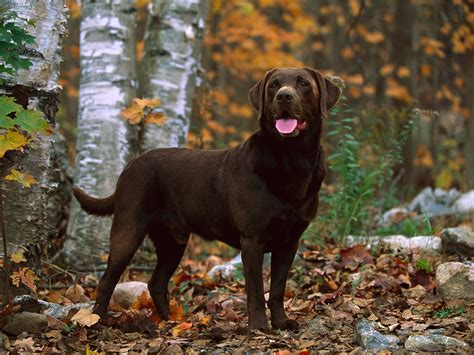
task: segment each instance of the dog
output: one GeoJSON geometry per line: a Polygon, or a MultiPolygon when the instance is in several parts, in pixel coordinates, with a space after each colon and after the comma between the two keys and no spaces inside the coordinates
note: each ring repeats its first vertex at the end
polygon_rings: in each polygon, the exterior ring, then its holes
{"type": "Polygon", "coordinates": [[[134,159],[125,167],[118,180],[114,195],[101,199],[92,197],[76,187],[73,192],[84,210],[93,215],[114,215],[110,236],[110,251],[107,268],[99,283],[94,312],[102,317],[106,316],[110,298],[119,279],[146,235],[150,237],[156,247],[157,263],[148,285],[150,293],[160,317],[165,320],[169,318],[168,282],[179,264],[191,233],[195,233],[208,240],[219,240],[241,250],[247,297],[247,305],[249,329],[268,330],[263,286],[262,267],[264,253],[271,252],[271,288],[267,304],[271,313],[271,324],[274,329],[298,330],[298,322],[286,316],[283,304],[287,276],[294,259],[300,237],[316,214],[318,206],[318,193],[326,174],[324,151],[320,144],[323,120],[340,97],[340,90],[317,70],[305,68],[279,68],[270,70],[249,91],[249,100],[258,113],[259,129],[248,139],[234,148],[222,150],[208,150],[169,148],[152,150],[134,159]]]}

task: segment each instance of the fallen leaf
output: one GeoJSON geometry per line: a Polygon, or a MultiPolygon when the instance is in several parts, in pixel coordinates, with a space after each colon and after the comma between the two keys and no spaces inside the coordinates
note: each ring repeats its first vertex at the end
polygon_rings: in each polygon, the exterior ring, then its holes
{"type": "Polygon", "coordinates": [[[70,286],[66,291],[64,295],[74,303],[88,302],[91,300],[85,295],[85,291],[81,285],[78,284],[70,286]]]}
{"type": "Polygon", "coordinates": [[[192,327],[192,323],[188,323],[184,322],[179,324],[172,329],[172,333],[173,337],[177,337],[180,333],[186,330],[191,328],[192,327]]]}
{"type": "Polygon", "coordinates": [[[22,262],[26,262],[27,260],[24,256],[24,250],[22,249],[18,249],[17,251],[11,254],[10,258],[12,262],[17,263],[17,264],[22,262]]]}
{"type": "Polygon", "coordinates": [[[89,327],[97,323],[100,319],[101,318],[97,315],[92,313],[90,310],[86,309],[80,309],[71,319],[71,320],[74,324],[78,324],[84,326],[89,327]]]}

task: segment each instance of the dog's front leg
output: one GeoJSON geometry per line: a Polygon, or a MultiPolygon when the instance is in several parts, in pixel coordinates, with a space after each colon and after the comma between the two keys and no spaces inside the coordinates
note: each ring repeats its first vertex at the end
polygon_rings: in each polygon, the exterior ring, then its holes
{"type": "Polygon", "coordinates": [[[249,329],[252,330],[268,330],[268,325],[265,312],[265,303],[263,287],[262,267],[263,263],[263,243],[258,236],[253,236],[244,236],[241,238],[242,256],[243,268],[244,272],[247,296],[247,308],[249,320],[249,329]]]}
{"type": "Polygon", "coordinates": [[[283,303],[284,299],[284,295],[288,273],[291,266],[294,260],[298,245],[298,240],[291,242],[284,246],[272,251],[271,262],[271,285],[268,305],[271,312],[271,324],[274,329],[286,329],[295,330],[299,328],[298,323],[294,320],[288,319],[284,311],[283,303]]]}

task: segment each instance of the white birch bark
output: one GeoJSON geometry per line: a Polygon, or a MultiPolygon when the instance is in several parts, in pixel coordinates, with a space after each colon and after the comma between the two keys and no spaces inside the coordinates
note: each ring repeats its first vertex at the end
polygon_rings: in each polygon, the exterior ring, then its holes
{"type": "MultiPolygon", "coordinates": [[[[135,32],[134,0],[83,0],[80,36],[81,52],[80,56],[81,70],[77,141],[76,167],[74,179],[74,184],[94,197],[105,197],[114,192],[118,176],[133,153],[129,140],[133,134],[132,129],[119,115],[135,96],[137,83],[136,78],[135,32]]],[[[75,199],[72,203],[64,251],[68,262],[78,269],[90,269],[103,264],[103,256],[108,253],[111,218],[98,217],[89,215],[80,208],[75,199]]]]}
{"type": "MultiPolygon", "coordinates": [[[[35,26],[28,26],[27,31],[36,38],[36,45],[28,45],[23,54],[33,63],[29,70],[21,70],[13,77],[2,77],[5,81],[0,88],[0,94],[10,94],[18,90],[28,97],[28,108],[43,112],[50,125],[54,127],[59,92],[60,88],[58,84],[62,39],[66,31],[66,21],[67,11],[65,7],[65,0],[2,0],[0,5],[8,11],[16,11],[20,17],[35,20],[35,26]]],[[[42,135],[33,141],[34,148],[29,148],[25,151],[24,158],[15,163],[14,168],[33,176],[39,182],[27,189],[15,182],[3,181],[4,194],[3,198],[5,233],[9,244],[29,246],[33,257],[39,258],[39,253],[33,253],[39,242],[46,241],[48,236],[56,233],[57,213],[58,209],[52,197],[59,184],[54,179],[54,160],[52,147],[54,142],[54,137],[42,135]]]]}
{"type": "Polygon", "coordinates": [[[203,37],[204,27],[209,5],[209,0],[182,0],[178,1],[154,0],[150,7],[150,13],[145,36],[145,44],[143,62],[144,75],[143,86],[143,92],[146,97],[154,98],[158,97],[161,101],[161,110],[164,114],[166,119],[163,125],[150,124],[145,126],[145,130],[141,150],[146,151],[161,147],[177,147],[183,145],[186,140],[189,129],[193,97],[201,64],[203,37]]]}

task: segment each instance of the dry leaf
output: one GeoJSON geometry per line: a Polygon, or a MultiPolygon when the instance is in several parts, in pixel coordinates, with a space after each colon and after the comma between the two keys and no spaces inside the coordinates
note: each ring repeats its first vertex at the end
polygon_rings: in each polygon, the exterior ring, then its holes
{"type": "Polygon", "coordinates": [[[27,260],[24,256],[24,250],[22,249],[18,249],[17,251],[11,254],[10,258],[12,262],[17,263],[17,264],[22,262],[26,262],[27,260]]]}
{"type": "Polygon", "coordinates": [[[172,329],[172,333],[173,337],[177,337],[180,333],[186,330],[191,328],[192,327],[192,323],[182,323],[176,326],[172,329]]]}
{"type": "Polygon", "coordinates": [[[90,310],[86,309],[80,309],[71,319],[71,320],[74,324],[78,324],[84,326],[89,327],[97,323],[100,319],[101,318],[97,315],[92,313],[90,310]]]}

